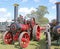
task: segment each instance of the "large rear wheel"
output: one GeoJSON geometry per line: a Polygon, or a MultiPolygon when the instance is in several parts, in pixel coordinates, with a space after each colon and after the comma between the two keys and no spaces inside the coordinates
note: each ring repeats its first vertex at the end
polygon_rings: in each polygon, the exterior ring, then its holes
{"type": "Polygon", "coordinates": [[[39,41],[40,39],[40,26],[36,25],[33,27],[33,32],[32,33],[33,35],[33,39],[39,41]]]}
{"type": "Polygon", "coordinates": [[[28,33],[29,32],[22,32],[19,37],[19,41],[20,47],[25,48],[29,45],[30,37],[28,33]]]}

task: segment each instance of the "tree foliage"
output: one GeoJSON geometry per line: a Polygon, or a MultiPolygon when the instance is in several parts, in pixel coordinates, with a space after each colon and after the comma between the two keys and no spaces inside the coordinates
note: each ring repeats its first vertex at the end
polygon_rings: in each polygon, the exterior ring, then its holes
{"type": "Polygon", "coordinates": [[[41,17],[46,16],[44,15],[50,13],[47,11],[47,7],[45,6],[39,6],[37,9],[36,14],[37,12],[37,16],[41,17]]]}
{"type": "Polygon", "coordinates": [[[36,7],[37,11],[32,11],[31,14],[27,14],[26,17],[27,15],[30,19],[30,17],[35,17],[37,23],[42,24],[44,24],[45,22],[45,24],[49,22],[49,20],[45,17],[43,17],[47,14],[49,14],[49,13],[46,6],[39,6],[37,9],[36,7]]]}

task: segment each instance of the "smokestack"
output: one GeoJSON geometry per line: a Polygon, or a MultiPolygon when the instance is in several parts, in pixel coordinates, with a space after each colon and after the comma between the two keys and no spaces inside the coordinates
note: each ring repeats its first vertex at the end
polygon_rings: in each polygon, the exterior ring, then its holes
{"type": "Polygon", "coordinates": [[[56,5],[57,17],[57,23],[60,24],[60,2],[57,2],[56,5]]]}
{"type": "Polygon", "coordinates": [[[19,5],[18,4],[14,4],[14,22],[17,22],[18,11],[18,7],[19,5]]]}

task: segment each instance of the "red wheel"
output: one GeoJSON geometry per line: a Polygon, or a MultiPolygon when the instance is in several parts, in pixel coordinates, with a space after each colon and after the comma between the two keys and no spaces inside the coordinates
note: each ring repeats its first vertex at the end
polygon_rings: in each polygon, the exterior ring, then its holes
{"type": "Polygon", "coordinates": [[[29,45],[30,37],[28,33],[29,32],[22,32],[19,37],[19,42],[21,47],[24,48],[25,48],[29,45]]]}
{"type": "Polygon", "coordinates": [[[32,32],[33,36],[33,39],[39,41],[40,39],[40,26],[36,25],[33,27],[33,34],[32,32]]]}
{"type": "Polygon", "coordinates": [[[11,32],[10,31],[6,31],[3,36],[3,40],[5,44],[11,44],[13,40],[13,37],[11,32]]]}

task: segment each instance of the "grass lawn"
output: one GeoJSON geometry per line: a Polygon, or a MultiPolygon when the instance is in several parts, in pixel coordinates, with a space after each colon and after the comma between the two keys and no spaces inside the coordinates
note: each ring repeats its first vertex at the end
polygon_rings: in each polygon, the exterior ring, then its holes
{"type": "MultiPolygon", "coordinates": [[[[41,34],[41,40],[39,42],[35,41],[31,40],[33,41],[30,41],[30,43],[28,47],[26,48],[22,48],[25,49],[46,49],[46,46],[44,38],[45,38],[44,34],[41,34]]],[[[13,46],[13,44],[11,45],[6,45],[4,44],[2,39],[0,39],[0,49],[23,49],[19,46],[19,42],[15,42],[13,46]]],[[[56,48],[60,49],[60,46],[55,46],[57,45],[53,46],[52,44],[51,49],[58,49],[56,48]]],[[[2,35],[1,33],[0,36],[2,35]]]]}
{"type": "MultiPolygon", "coordinates": [[[[20,48],[19,44],[17,43],[19,42],[15,42],[14,45],[5,45],[1,39],[0,42],[0,48],[3,49],[21,49],[23,48],[20,48]]],[[[23,49],[39,49],[42,48],[43,49],[44,43],[43,46],[38,44],[40,44],[40,43],[35,41],[30,41],[30,43],[28,47],[23,49]]],[[[41,43],[41,44],[42,44],[43,43],[41,43]]]]}

